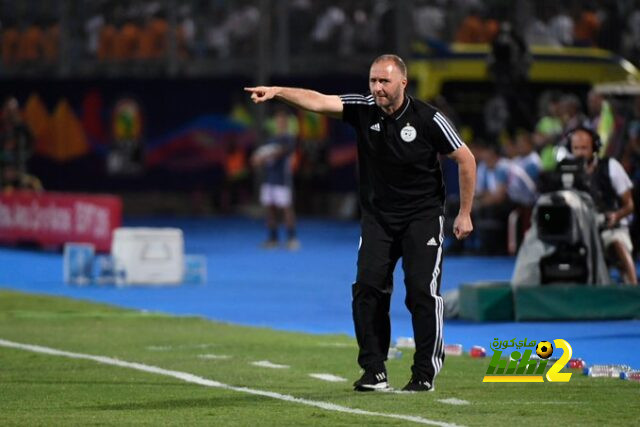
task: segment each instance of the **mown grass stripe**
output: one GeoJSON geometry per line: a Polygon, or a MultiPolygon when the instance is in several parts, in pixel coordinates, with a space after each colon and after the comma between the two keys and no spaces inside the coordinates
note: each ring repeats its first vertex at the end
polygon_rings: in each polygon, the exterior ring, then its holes
{"type": "Polygon", "coordinates": [[[347,381],[346,379],[332,374],[320,373],[313,373],[309,374],[310,377],[325,381],[332,382],[343,382],[347,381]]]}
{"type": "Polygon", "coordinates": [[[413,422],[421,424],[445,427],[455,427],[455,424],[432,420],[417,416],[369,411],[347,407],[328,402],[310,400],[273,392],[243,387],[232,386],[185,372],[169,370],[154,366],[135,362],[130,362],[108,357],[70,352],[37,345],[20,343],[6,340],[0,338],[0,346],[56,356],[66,357],[76,359],[88,360],[103,364],[133,369],[141,371],[175,378],[190,383],[266,397],[289,402],[301,404],[326,410],[337,412],[368,416],[396,419],[413,422]]]}

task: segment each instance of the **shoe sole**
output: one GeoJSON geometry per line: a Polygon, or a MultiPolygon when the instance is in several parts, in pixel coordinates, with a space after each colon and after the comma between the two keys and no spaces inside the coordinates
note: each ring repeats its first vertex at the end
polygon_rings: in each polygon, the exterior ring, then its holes
{"type": "Polygon", "coordinates": [[[355,392],[356,391],[364,392],[377,391],[384,391],[391,390],[387,382],[383,382],[373,385],[358,385],[354,387],[355,392]]]}
{"type": "Polygon", "coordinates": [[[414,393],[433,392],[435,391],[435,387],[433,387],[427,390],[400,390],[396,392],[400,393],[414,393]]]}

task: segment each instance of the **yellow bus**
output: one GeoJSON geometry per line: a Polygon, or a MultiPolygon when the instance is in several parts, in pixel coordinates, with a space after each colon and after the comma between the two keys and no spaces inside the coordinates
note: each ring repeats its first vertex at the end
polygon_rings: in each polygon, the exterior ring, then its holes
{"type": "MultiPolygon", "coordinates": [[[[532,62],[529,72],[529,81],[534,85],[546,85],[559,87],[565,85],[582,85],[590,87],[598,83],[640,78],[638,70],[632,63],[617,55],[605,50],[594,48],[531,46],[530,51],[532,62]]],[[[487,61],[491,47],[486,44],[459,44],[455,43],[431,49],[423,45],[414,48],[416,52],[408,65],[408,70],[416,95],[422,99],[430,99],[442,93],[446,85],[459,84],[490,84],[490,78],[487,71],[487,61]]]]}
{"type": "MultiPolygon", "coordinates": [[[[482,135],[485,125],[484,110],[487,103],[496,93],[496,87],[489,74],[487,65],[491,47],[487,44],[440,44],[430,48],[423,45],[413,46],[414,54],[408,65],[410,89],[414,95],[423,100],[432,100],[437,96],[442,96],[464,125],[462,130],[482,135]]],[[[595,48],[532,46],[529,50],[531,61],[528,76],[528,83],[520,95],[520,100],[533,121],[538,114],[538,99],[540,94],[549,90],[575,94],[584,100],[588,91],[598,83],[617,81],[637,81],[640,76],[638,69],[631,63],[623,58],[608,51],[595,48]]]]}

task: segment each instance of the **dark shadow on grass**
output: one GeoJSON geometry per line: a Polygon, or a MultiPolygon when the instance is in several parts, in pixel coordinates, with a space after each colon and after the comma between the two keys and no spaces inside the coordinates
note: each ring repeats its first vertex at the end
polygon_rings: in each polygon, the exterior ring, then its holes
{"type": "Polygon", "coordinates": [[[220,396],[208,398],[187,399],[165,400],[142,402],[132,402],[111,404],[83,407],[80,409],[85,409],[111,411],[150,410],[182,409],[187,408],[211,408],[230,407],[242,405],[259,403],[264,404],[272,399],[263,396],[234,394],[229,396],[220,396]]]}
{"type": "Polygon", "coordinates": [[[92,386],[96,385],[119,386],[124,386],[129,387],[132,385],[155,386],[160,386],[165,387],[169,386],[176,387],[191,387],[194,385],[187,383],[165,382],[152,382],[130,381],[96,381],[92,380],[82,381],[55,381],[33,380],[7,380],[1,382],[4,384],[18,384],[41,385],[55,385],[57,386],[70,384],[77,385],[85,385],[92,386]]]}

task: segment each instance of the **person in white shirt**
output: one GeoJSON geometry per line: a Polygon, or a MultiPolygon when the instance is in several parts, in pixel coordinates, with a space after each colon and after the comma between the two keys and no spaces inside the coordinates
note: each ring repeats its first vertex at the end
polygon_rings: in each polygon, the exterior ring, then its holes
{"type": "Polygon", "coordinates": [[[634,208],[632,193],[633,184],[620,163],[615,158],[598,157],[600,142],[597,133],[590,129],[582,126],[578,126],[568,134],[568,148],[575,157],[582,158],[586,161],[585,171],[589,179],[590,192],[598,211],[604,215],[605,223],[601,235],[605,250],[613,252],[619,260],[622,274],[625,283],[637,285],[637,277],[632,255],[633,248],[629,230],[629,224],[634,208]]]}

